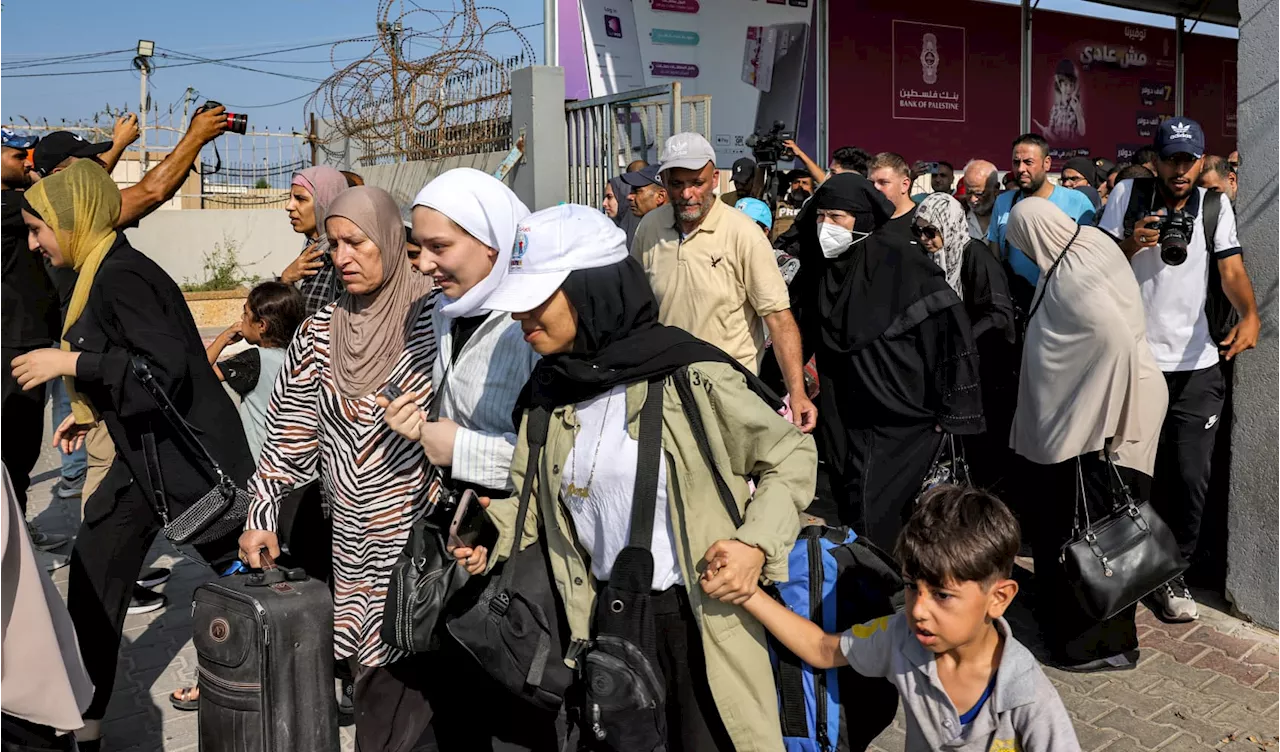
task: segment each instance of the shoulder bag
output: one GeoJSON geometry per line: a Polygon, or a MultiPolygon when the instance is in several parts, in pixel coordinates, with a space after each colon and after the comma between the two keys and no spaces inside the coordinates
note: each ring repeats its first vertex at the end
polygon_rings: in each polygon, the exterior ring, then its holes
{"type": "MultiPolygon", "coordinates": [[[[447,603],[469,580],[468,574],[446,550],[444,534],[457,506],[457,501],[441,470],[428,462],[427,469],[428,483],[426,508],[412,525],[404,548],[391,568],[380,636],[385,643],[401,650],[416,653],[429,651],[436,646],[436,628],[447,603]]],[[[439,418],[441,390],[436,392],[429,409],[428,420],[433,421],[439,418]]],[[[442,381],[447,382],[447,373],[442,381]]]]}
{"type": "Polygon", "coordinates": [[[523,486],[520,491],[511,554],[498,566],[500,573],[491,577],[477,600],[458,615],[447,617],[446,627],[455,640],[502,686],[540,709],[551,711],[559,709],[574,678],[573,672],[565,662],[564,616],[541,538],[523,549],[521,545],[532,494],[548,432],[550,414],[546,408],[536,407],[529,410],[526,431],[528,454],[523,486]]]}
{"type": "Polygon", "coordinates": [[[252,497],[247,491],[237,486],[232,478],[226,475],[216,460],[201,443],[188,423],[178,412],[155,378],[149,366],[142,358],[132,357],[131,364],[134,374],[156,403],[161,413],[189,448],[198,452],[217,479],[209,490],[183,511],[173,514],[165,488],[154,431],[141,436],[147,475],[151,488],[151,503],[162,522],[163,533],[167,539],[178,545],[197,545],[214,542],[244,527],[252,497]]]}
{"type": "Polygon", "coordinates": [[[1100,621],[1110,618],[1184,571],[1189,566],[1180,553],[1176,541],[1168,527],[1147,502],[1135,500],[1120,475],[1107,448],[1103,448],[1109,485],[1101,498],[1090,498],[1090,491],[1086,486],[1080,458],[1076,460],[1076,509],[1071,538],[1062,547],[1059,559],[1080,606],[1089,616],[1100,621]],[[1091,519],[1089,512],[1090,507],[1108,510],[1102,517],[1091,519]]]}
{"type": "Polygon", "coordinates": [[[596,596],[592,638],[579,661],[583,682],[583,735],[591,735],[591,748],[608,752],[655,752],[666,749],[667,736],[665,706],[666,686],[656,652],[656,627],[651,601],[654,560],[651,550],[661,454],[663,378],[649,381],[648,393],[640,415],[639,444],[628,545],[615,558],[609,582],[603,584],[596,596]]]}

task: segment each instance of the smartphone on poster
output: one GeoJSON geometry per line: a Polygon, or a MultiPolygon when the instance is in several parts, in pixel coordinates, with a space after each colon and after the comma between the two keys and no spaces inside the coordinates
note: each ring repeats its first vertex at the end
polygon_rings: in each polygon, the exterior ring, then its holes
{"type": "Polygon", "coordinates": [[[468,489],[463,492],[449,527],[447,549],[451,550],[460,546],[472,548],[478,545],[491,546],[497,537],[497,530],[488,517],[475,491],[468,489]]]}

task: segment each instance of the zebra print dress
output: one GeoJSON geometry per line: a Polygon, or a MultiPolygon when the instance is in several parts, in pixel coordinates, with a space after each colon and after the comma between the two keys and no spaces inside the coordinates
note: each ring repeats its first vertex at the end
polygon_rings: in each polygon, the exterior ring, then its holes
{"type": "MultiPolygon", "coordinates": [[[[411,524],[424,507],[429,479],[437,477],[419,444],[401,437],[388,427],[373,394],[354,400],[342,396],[336,388],[330,362],[331,302],[302,324],[288,349],[269,403],[266,439],[250,490],[255,495],[246,528],[276,531],[280,503],[292,489],[319,474],[333,520],[335,658],[355,655],[362,666],[387,665],[406,655],[382,642],[380,632],[390,570],[406,542],[411,524]]],[[[437,346],[428,303],[410,334],[407,345],[387,381],[427,398],[437,346]]]]}

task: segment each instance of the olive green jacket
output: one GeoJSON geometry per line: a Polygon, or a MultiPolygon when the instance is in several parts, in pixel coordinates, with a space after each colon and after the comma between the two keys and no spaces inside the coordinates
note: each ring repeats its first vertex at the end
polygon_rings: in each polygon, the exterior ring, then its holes
{"type": "MultiPolygon", "coordinates": [[[[765,553],[764,581],[786,581],[788,557],[799,531],[799,514],[813,499],[817,462],[815,444],[748,389],[744,377],[727,363],[703,362],[688,366],[689,376],[715,462],[733,494],[745,524],[735,530],[701,454],[670,377],[664,384],[662,444],[667,465],[669,515],[676,539],[677,560],[702,637],[709,683],[722,719],[739,752],[782,749],[777,695],[763,627],[741,608],[709,598],[698,585],[706,551],[718,540],[734,539],[760,548],[765,553]],[[748,489],[747,476],[758,478],[754,495],[748,489]]],[[[540,527],[547,531],[544,543],[564,606],[573,641],[589,639],[596,592],[587,554],[578,542],[571,517],[559,499],[562,471],[574,440],[576,412],[572,405],[554,409],[524,534],[521,547],[536,539],[540,527]]],[[[518,499],[493,500],[487,511],[500,532],[489,566],[506,557],[512,546],[518,499]]],[[[639,413],[647,395],[648,383],[638,382],[626,388],[627,426],[632,437],[638,439],[639,413]]],[[[522,489],[528,457],[527,420],[522,425],[512,464],[512,487],[522,489]]]]}

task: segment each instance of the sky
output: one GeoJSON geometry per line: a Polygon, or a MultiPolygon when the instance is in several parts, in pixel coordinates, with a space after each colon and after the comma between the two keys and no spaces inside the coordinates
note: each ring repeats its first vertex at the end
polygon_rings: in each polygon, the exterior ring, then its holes
{"type": "MultiPolygon", "coordinates": [[[[331,54],[342,64],[361,57],[373,47],[369,41],[332,47],[334,41],[374,34],[379,4],[373,0],[223,0],[212,4],[187,0],[132,0],[118,5],[97,0],[8,0],[0,10],[0,119],[60,120],[89,118],[107,108],[138,110],[140,81],[130,62],[137,39],[152,39],[157,45],[156,71],[150,76],[150,100],[162,110],[180,110],[187,87],[195,88],[197,103],[212,98],[249,115],[251,128],[303,129],[303,105],[316,83],[298,78],[322,79],[334,71],[331,54]],[[51,66],[49,58],[110,53],[51,66]],[[224,64],[194,63],[193,58],[220,59],[224,64]],[[107,71],[86,76],[83,71],[107,71]]],[[[1041,0],[1040,8],[1173,28],[1173,18],[1129,11],[1077,0],[1041,0]]],[[[502,8],[542,59],[542,3],[538,0],[485,0],[479,4],[502,8]]],[[[389,0],[395,16],[403,9],[413,14],[404,20],[408,28],[424,32],[440,26],[433,16],[417,8],[449,9],[457,0],[389,0]]],[[[490,55],[503,56],[520,52],[514,33],[491,36],[490,55]]],[[[1235,29],[1202,23],[1195,32],[1236,37],[1235,29]]],[[[432,43],[422,39],[409,41],[409,57],[423,56],[432,43]]],[[[481,16],[488,24],[500,19],[494,13],[481,16]]]]}

